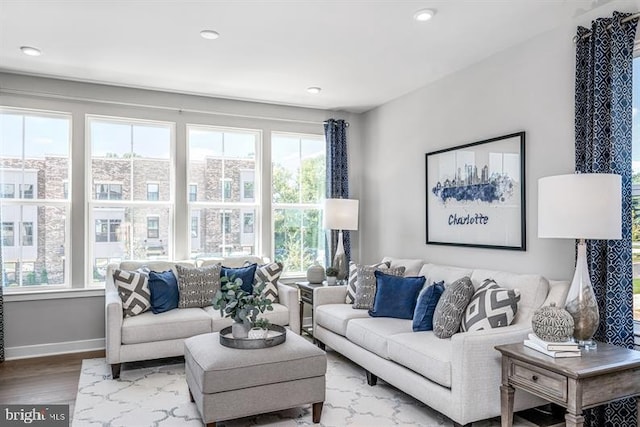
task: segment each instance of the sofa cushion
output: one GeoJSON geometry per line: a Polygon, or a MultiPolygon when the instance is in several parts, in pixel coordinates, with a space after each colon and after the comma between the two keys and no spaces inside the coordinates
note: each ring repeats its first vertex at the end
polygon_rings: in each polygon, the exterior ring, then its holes
{"type": "Polygon", "coordinates": [[[149,286],[151,297],[151,309],[153,313],[157,314],[177,308],[179,300],[179,292],[176,277],[172,270],[170,270],[163,272],[149,271],[149,286]]]}
{"type": "Polygon", "coordinates": [[[256,270],[254,279],[256,284],[264,282],[265,286],[261,294],[264,297],[272,301],[272,303],[276,303],[279,301],[278,292],[278,286],[277,284],[283,271],[283,264],[279,262],[274,262],[258,266],[256,270]]]}
{"type": "Polygon", "coordinates": [[[470,276],[475,288],[479,288],[486,279],[492,279],[502,288],[519,290],[520,294],[520,300],[518,303],[518,312],[514,319],[513,324],[526,324],[530,325],[531,318],[535,310],[542,306],[549,292],[550,285],[547,279],[539,275],[533,274],[519,274],[500,271],[480,270],[474,270],[471,276],[470,276]]]}
{"type": "Polygon", "coordinates": [[[419,275],[426,277],[426,283],[430,284],[443,281],[445,283],[445,287],[453,283],[462,277],[472,277],[473,270],[469,268],[463,268],[444,265],[426,264],[420,269],[419,275]]]}
{"type": "MultiPolygon", "coordinates": [[[[357,269],[358,265],[351,260],[349,263],[349,269],[347,287],[347,291],[345,301],[348,304],[352,304],[355,302],[355,298],[357,286],[357,269]]],[[[383,262],[371,265],[370,267],[381,268],[389,268],[391,264],[383,262]]]]}
{"type": "Polygon", "coordinates": [[[447,387],[451,387],[451,375],[452,341],[439,339],[431,332],[420,332],[416,333],[406,333],[393,335],[388,338],[388,352],[390,360],[402,365],[441,385],[447,387]]]}
{"type": "Polygon", "coordinates": [[[422,289],[418,297],[412,320],[412,327],[414,332],[423,331],[429,331],[433,330],[433,316],[438,302],[444,290],[444,282],[438,282],[422,289]]]}
{"type": "Polygon", "coordinates": [[[123,319],[122,328],[122,344],[133,344],[185,338],[200,334],[211,332],[211,319],[201,308],[187,308],[185,309],[177,309],[157,314],[154,314],[149,311],[137,316],[123,319]]]}
{"type": "Polygon", "coordinates": [[[357,278],[356,295],[353,308],[358,309],[365,309],[367,310],[372,309],[376,293],[376,282],[375,271],[382,271],[388,275],[403,276],[405,271],[404,267],[381,269],[371,266],[357,266],[357,278]]]}
{"type": "Polygon", "coordinates": [[[381,262],[385,262],[389,264],[391,268],[404,267],[405,271],[404,276],[415,276],[419,275],[419,271],[424,264],[424,261],[420,259],[406,259],[390,257],[385,256],[381,262]]]}
{"type": "Polygon", "coordinates": [[[256,263],[245,266],[237,268],[233,267],[227,267],[222,265],[220,273],[220,277],[225,277],[230,280],[240,279],[242,282],[241,289],[250,294],[254,293],[253,292],[254,282],[257,265],[256,263]]]}
{"type": "Polygon", "coordinates": [[[465,276],[446,287],[436,307],[433,319],[433,332],[439,338],[449,338],[459,331],[463,315],[466,308],[474,293],[474,288],[470,278],[465,276]]]}
{"type": "MultiPolygon", "coordinates": [[[[273,324],[284,326],[288,325],[289,321],[289,311],[287,307],[278,303],[272,303],[273,311],[268,311],[258,316],[258,318],[266,318],[273,324]]],[[[217,332],[226,327],[231,325],[233,321],[230,317],[223,318],[220,314],[220,310],[216,310],[211,306],[203,308],[203,309],[211,319],[211,329],[213,332],[217,332]]]]}
{"type": "Polygon", "coordinates": [[[176,266],[179,291],[179,308],[184,308],[205,307],[211,305],[213,301],[213,297],[220,288],[220,275],[221,267],[217,265],[195,268],[187,268],[180,265],[176,266]]]}
{"type": "Polygon", "coordinates": [[[116,269],[113,274],[113,279],[119,295],[122,301],[123,313],[125,318],[139,315],[150,309],[151,305],[151,296],[148,281],[148,274],[140,271],[129,271],[116,269]]]}
{"type": "Polygon", "coordinates": [[[375,271],[376,283],[376,291],[373,308],[369,310],[369,315],[373,317],[388,317],[404,319],[412,319],[415,308],[418,295],[425,282],[425,278],[421,276],[417,277],[400,277],[386,274],[381,271],[375,271]]]}
{"type": "Polygon", "coordinates": [[[517,312],[520,295],[519,291],[515,289],[508,289],[500,288],[496,282],[491,279],[486,279],[474,294],[465,311],[461,324],[461,330],[465,332],[510,326],[517,312]]]}
{"type": "Polygon", "coordinates": [[[347,325],[346,337],[353,343],[376,354],[382,358],[389,359],[387,343],[389,337],[396,334],[410,332],[412,333],[412,324],[411,320],[391,318],[361,318],[350,320],[347,325]]]}
{"type": "Polygon", "coordinates": [[[364,318],[369,318],[368,312],[364,310],[355,310],[350,304],[328,304],[317,307],[314,312],[314,319],[317,324],[333,332],[342,336],[346,336],[347,324],[351,319],[364,318]]]}

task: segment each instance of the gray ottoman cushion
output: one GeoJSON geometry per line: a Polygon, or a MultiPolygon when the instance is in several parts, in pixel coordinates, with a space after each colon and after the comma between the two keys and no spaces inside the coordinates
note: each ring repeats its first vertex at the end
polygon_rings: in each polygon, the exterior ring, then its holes
{"type": "Polygon", "coordinates": [[[326,353],[291,331],[287,331],[287,340],[282,344],[271,348],[251,350],[242,350],[225,347],[220,344],[218,333],[205,334],[192,337],[185,340],[185,360],[200,391],[205,394],[215,393],[326,375],[326,353]]]}

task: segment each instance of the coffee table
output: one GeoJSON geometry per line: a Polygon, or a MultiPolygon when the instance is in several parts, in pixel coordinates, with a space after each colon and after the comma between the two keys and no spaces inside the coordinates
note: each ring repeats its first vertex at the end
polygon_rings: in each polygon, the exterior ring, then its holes
{"type": "Polygon", "coordinates": [[[312,415],[314,424],[320,422],[322,409],[325,398],[326,353],[295,333],[288,330],[285,343],[269,348],[248,350],[225,347],[220,344],[219,333],[211,333],[195,336],[185,340],[185,372],[191,400],[195,402],[203,421],[207,427],[215,427],[216,422],[312,404],[312,415]]]}

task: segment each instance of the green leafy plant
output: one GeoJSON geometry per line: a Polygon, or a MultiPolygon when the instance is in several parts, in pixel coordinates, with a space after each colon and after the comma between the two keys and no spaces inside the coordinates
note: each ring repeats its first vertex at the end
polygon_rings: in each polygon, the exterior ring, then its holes
{"type": "Polygon", "coordinates": [[[242,289],[242,280],[238,278],[233,278],[221,277],[221,288],[217,292],[213,300],[213,308],[220,310],[221,317],[231,317],[237,323],[244,323],[250,325],[255,324],[258,315],[267,311],[273,311],[272,301],[263,297],[261,294],[266,284],[262,282],[254,287],[251,294],[242,289]]]}
{"type": "Polygon", "coordinates": [[[337,269],[333,267],[328,267],[326,270],[326,275],[329,277],[334,277],[338,275],[338,269],[337,269]]]}
{"type": "Polygon", "coordinates": [[[265,318],[259,318],[261,319],[257,319],[253,324],[253,327],[256,328],[264,329],[268,329],[270,325],[271,324],[269,320],[265,318]]]}

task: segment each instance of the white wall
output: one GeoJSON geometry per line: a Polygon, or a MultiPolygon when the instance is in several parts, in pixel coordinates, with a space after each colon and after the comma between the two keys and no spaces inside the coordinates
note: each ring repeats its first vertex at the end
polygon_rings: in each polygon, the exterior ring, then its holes
{"type": "MultiPolygon", "coordinates": [[[[362,262],[373,262],[387,255],[399,257],[421,258],[429,262],[521,272],[538,272],[550,278],[569,279],[573,273],[574,257],[574,241],[537,238],[537,180],[544,176],[574,172],[574,91],[575,49],[572,39],[577,25],[589,26],[593,15],[585,16],[561,28],[542,35],[386,104],[364,115],[364,147],[362,211],[360,231],[362,262]],[[511,133],[526,131],[526,222],[527,252],[488,249],[426,245],[425,170],[425,153],[511,133]]],[[[630,2],[617,2],[598,9],[597,16],[609,16],[611,10],[637,11],[638,7],[630,2]]]]}

